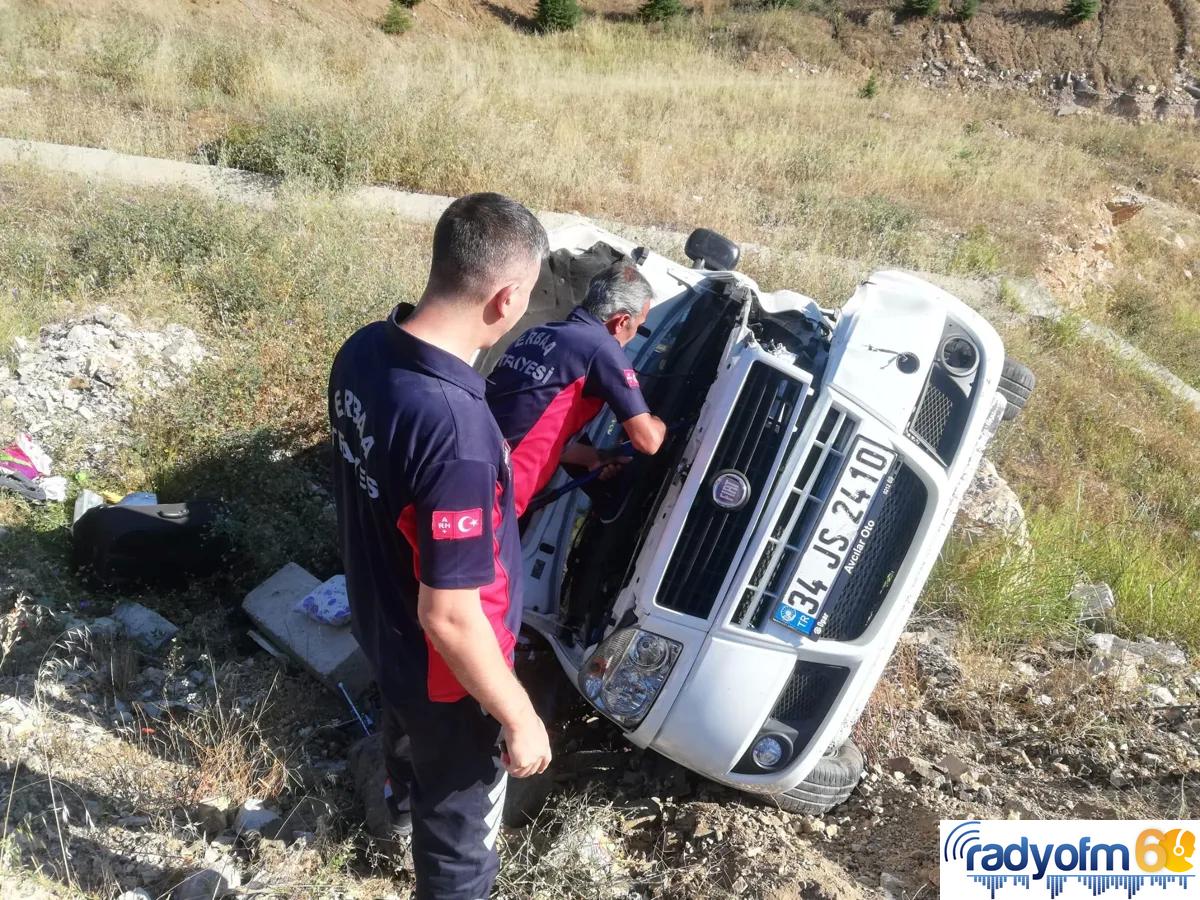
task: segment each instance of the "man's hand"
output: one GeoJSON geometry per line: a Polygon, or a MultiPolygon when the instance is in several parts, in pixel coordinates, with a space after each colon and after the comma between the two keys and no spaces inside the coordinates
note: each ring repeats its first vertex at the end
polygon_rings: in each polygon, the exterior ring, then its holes
{"type": "Polygon", "coordinates": [[[632,457],[620,455],[611,450],[600,450],[591,445],[580,443],[574,443],[565,448],[560,458],[560,464],[575,465],[584,467],[591,471],[601,469],[599,479],[603,481],[611,478],[618,474],[623,466],[632,461],[632,457]]]}
{"type": "Polygon", "coordinates": [[[551,760],[551,753],[548,736],[544,725],[540,718],[530,710],[531,714],[515,723],[514,727],[503,726],[502,734],[505,750],[502,754],[502,761],[509,774],[517,778],[522,778],[540,774],[545,771],[551,760]]]}
{"type": "Polygon", "coordinates": [[[632,462],[633,457],[622,455],[616,450],[596,450],[596,461],[589,466],[589,470],[601,469],[599,476],[599,481],[606,481],[618,475],[626,464],[632,462]]]}
{"type": "Polygon", "coordinates": [[[483,612],[478,589],[436,589],[421,583],[419,588],[418,617],[427,637],[463,686],[501,726],[506,749],[503,760],[506,769],[517,778],[543,772],[551,760],[548,736],[526,693],[504,659],[494,632],[483,612]]]}

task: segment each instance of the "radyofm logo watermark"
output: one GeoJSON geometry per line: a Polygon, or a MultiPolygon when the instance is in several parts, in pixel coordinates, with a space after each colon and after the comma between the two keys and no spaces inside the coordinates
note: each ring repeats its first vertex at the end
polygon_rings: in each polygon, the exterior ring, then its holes
{"type": "Polygon", "coordinates": [[[1066,820],[987,821],[973,820],[942,820],[940,832],[940,888],[942,897],[1048,897],[1052,898],[1097,897],[1113,888],[1129,899],[1145,887],[1154,887],[1153,898],[1200,897],[1200,887],[1193,861],[1200,821],[1066,820]]]}

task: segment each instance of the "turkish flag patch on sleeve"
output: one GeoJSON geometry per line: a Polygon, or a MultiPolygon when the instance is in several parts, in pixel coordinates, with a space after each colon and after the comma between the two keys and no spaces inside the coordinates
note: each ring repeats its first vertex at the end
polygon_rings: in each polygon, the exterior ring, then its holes
{"type": "Polygon", "coordinates": [[[432,535],[435,540],[454,540],[478,537],[483,534],[482,508],[464,510],[454,511],[434,511],[432,515],[432,535]]]}
{"type": "Polygon", "coordinates": [[[625,381],[628,387],[633,388],[638,388],[639,384],[636,371],[633,369],[625,369],[623,373],[625,381]]]}

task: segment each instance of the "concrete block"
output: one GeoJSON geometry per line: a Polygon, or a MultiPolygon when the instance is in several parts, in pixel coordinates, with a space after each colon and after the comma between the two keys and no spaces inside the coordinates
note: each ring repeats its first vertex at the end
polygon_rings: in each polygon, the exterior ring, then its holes
{"type": "Polygon", "coordinates": [[[175,625],[156,612],[138,603],[127,602],[119,604],[113,611],[110,617],[124,627],[130,638],[142,650],[152,653],[158,650],[175,636],[178,630],[175,625]]]}
{"type": "Polygon", "coordinates": [[[331,689],[335,691],[338,681],[343,682],[350,694],[359,694],[372,681],[369,666],[349,627],[336,627],[317,622],[295,608],[298,602],[320,584],[319,580],[295,563],[289,563],[247,595],[243,603],[243,608],[261,632],[331,689]]]}

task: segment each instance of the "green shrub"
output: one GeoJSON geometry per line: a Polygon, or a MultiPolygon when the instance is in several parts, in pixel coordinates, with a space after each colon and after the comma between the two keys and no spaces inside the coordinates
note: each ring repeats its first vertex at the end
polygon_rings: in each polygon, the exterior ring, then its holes
{"type": "Polygon", "coordinates": [[[66,241],[72,264],[64,274],[74,282],[106,292],[148,270],[158,273],[177,289],[198,300],[214,320],[228,324],[268,305],[267,272],[261,255],[263,235],[232,217],[215,215],[212,207],[190,198],[169,198],[162,200],[117,203],[90,210],[66,241]]]}
{"type": "Polygon", "coordinates": [[[368,150],[374,134],[370,126],[338,109],[279,107],[268,112],[265,123],[235,125],[221,138],[206,147],[206,154],[211,162],[284,178],[300,180],[322,189],[339,189],[368,180],[371,172],[368,150]]]}
{"type": "Polygon", "coordinates": [[[950,262],[950,267],[952,271],[979,276],[991,275],[999,271],[1001,262],[1000,248],[986,229],[981,226],[977,226],[958,242],[954,249],[950,262]]]}
{"type": "Polygon", "coordinates": [[[405,33],[413,26],[413,19],[407,9],[416,5],[417,0],[402,3],[397,0],[393,1],[380,23],[380,27],[383,32],[390,35],[397,35],[405,33]]]}
{"type": "Polygon", "coordinates": [[[1064,14],[1068,21],[1074,24],[1095,18],[1099,12],[1100,0],[1067,0],[1064,10],[1064,14]]]}
{"type": "Polygon", "coordinates": [[[200,91],[210,91],[231,96],[244,95],[257,79],[261,69],[261,55],[253,50],[250,45],[237,41],[208,40],[199,40],[190,47],[188,63],[187,78],[190,87],[200,91]]]}
{"type": "Polygon", "coordinates": [[[582,13],[577,0],[538,0],[535,22],[537,29],[543,32],[553,32],[573,29],[578,24],[582,13]]]}
{"type": "Polygon", "coordinates": [[[903,10],[910,15],[930,17],[936,15],[940,9],[940,0],[904,0],[903,10]]]}
{"type": "MultiPolygon", "coordinates": [[[[915,266],[929,250],[921,226],[923,217],[912,208],[883,195],[874,194],[864,197],[847,198],[829,211],[828,233],[836,243],[852,242],[856,246],[865,246],[867,257],[876,261],[915,266]]],[[[807,215],[801,206],[800,217],[807,215]]]]}
{"type": "Polygon", "coordinates": [[[639,18],[644,22],[663,22],[684,14],[685,9],[679,0],[645,0],[638,12],[639,18]]]}
{"type": "Polygon", "coordinates": [[[965,22],[971,20],[978,10],[980,0],[961,0],[956,10],[959,21],[965,22]]]}
{"type": "Polygon", "coordinates": [[[873,71],[859,91],[859,97],[863,99],[871,99],[878,95],[879,89],[878,79],[873,71]]]}
{"type": "Polygon", "coordinates": [[[157,47],[157,38],[152,34],[131,27],[128,31],[106,32],[88,58],[86,68],[93,74],[115,85],[128,88],[137,83],[142,76],[143,67],[157,47]]]}
{"type": "Polygon", "coordinates": [[[175,278],[241,240],[241,235],[224,220],[214,218],[209,207],[192,198],[169,198],[150,202],[124,201],[90,210],[79,217],[79,223],[68,238],[67,248],[71,258],[70,276],[102,290],[110,289],[151,262],[175,278]]]}

